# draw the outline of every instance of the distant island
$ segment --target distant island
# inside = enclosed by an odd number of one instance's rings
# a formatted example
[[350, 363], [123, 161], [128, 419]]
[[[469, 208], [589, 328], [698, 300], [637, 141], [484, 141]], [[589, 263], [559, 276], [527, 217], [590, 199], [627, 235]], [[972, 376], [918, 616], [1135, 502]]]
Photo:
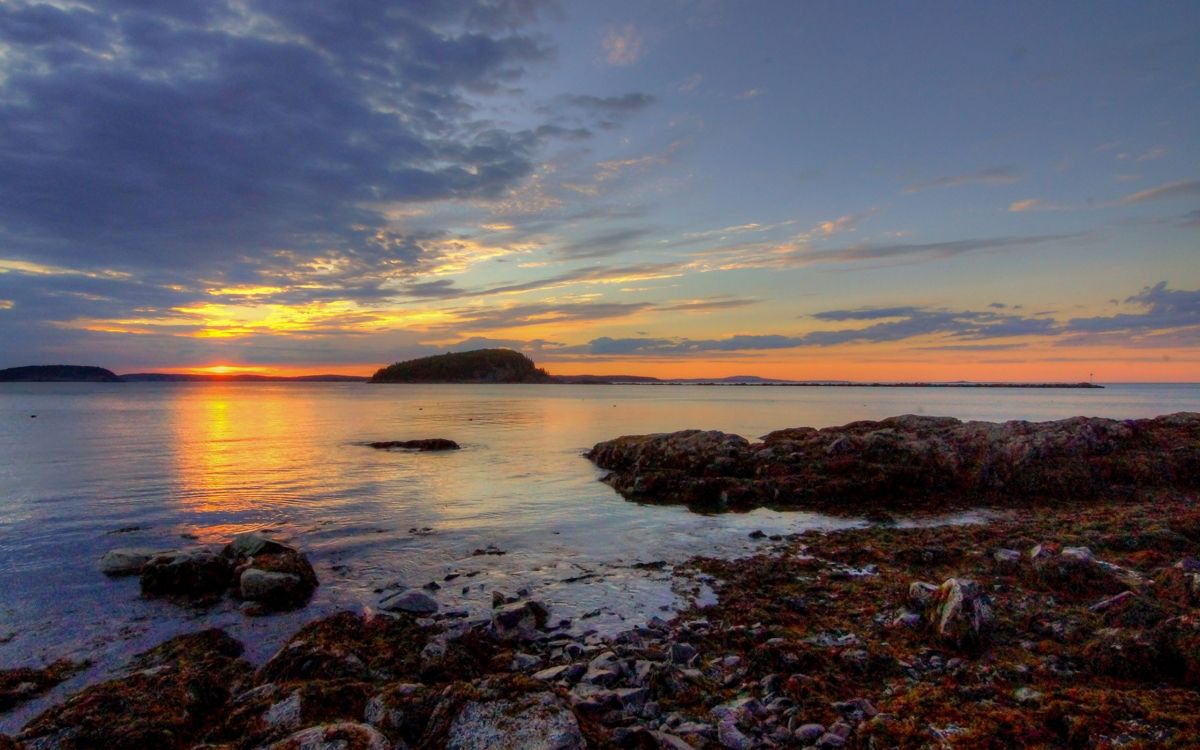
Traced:
[[552, 383], [557, 381], [543, 369], [537, 367], [530, 358], [519, 352], [507, 349], [494, 348], [439, 355], [399, 362], [378, 370], [368, 382], [376, 383]]
[[502, 384], [637, 385], [769, 386], [778, 387], [951, 388], [1099, 389], [1105, 387], [1094, 383], [939, 381], [908, 382], [900, 381], [861, 382], [841, 380], [790, 380], [748, 375], [738, 375], [714, 378], [662, 378], [634, 375], [551, 375], [521, 352], [500, 348], [491, 348], [431, 356], [399, 362], [380, 369], [371, 377], [336, 374], [288, 376], [247, 373], [134, 373], [118, 375], [101, 367], [64, 365], [18, 367], [0, 370], [0, 382], [282, 382]]
[[63, 365], [48, 365], [44, 366], [28, 366], [0, 369], [0, 382], [121, 382], [121, 378], [113, 372], [104, 368], [93, 366]]

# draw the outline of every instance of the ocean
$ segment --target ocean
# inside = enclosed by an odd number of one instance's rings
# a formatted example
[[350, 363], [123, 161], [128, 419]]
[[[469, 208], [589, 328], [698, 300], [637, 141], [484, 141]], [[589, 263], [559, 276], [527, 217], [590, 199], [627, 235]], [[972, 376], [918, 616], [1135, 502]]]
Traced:
[[[1047, 420], [1079, 415], [1133, 419], [1200, 409], [1200, 385], [1112, 385], [1100, 390], [710, 386], [388, 385], [318, 383], [120, 383], [116, 384], [0, 384], [0, 667], [35, 665], [63, 657], [92, 659], [93, 666], [40, 700], [0, 717], [0, 732], [13, 731], [48, 702], [119, 667], [128, 655], [174, 634], [209, 626], [223, 627], [247, 643], [251, 659], [262, 661], [300, 624], [337, 609], [371, 610], [385, 590], [436, 583], [441, 609], [485, 615], [493, 592], [528, 589], [551, 606], [553, 619], [570, 618], [576, 631], [614, 632], [653, 615], [667, 615], [688, 597], [705, 596], [703, 582], [672, 579], [669, 566], [696, 554], [740, 555], [761, 546], [748, 532], [782, 533], [855, 525], [855, 519], [761, 509], [747, 514], [703, 516], [678, 507], [642, 506], [627, 502], [598, 480], [601, 472], [581, 455], [595, 443], [615, 436], [692, 428], [719, 429], [752, 438], [788, 426], [828, 426], [907, 413], [989, 420]], [[140, 598], [136, 578], [110, 580], [95, 567], [105, 550], [127, 546], [171, 547], [223, 543], [237, 532], [264, 529], [307, 552], [322, 582], [310, 606], [294, 613], [247, 618], [231, 602], [200, 611]], [[445, 453], [383, 452], [363, 446], [364, 441], [450, 437], [464, 449]], [[986, 519], [986, 514], [945, 518], [949, 523]], [[490, 547], [505, 554], [472, 554]]]

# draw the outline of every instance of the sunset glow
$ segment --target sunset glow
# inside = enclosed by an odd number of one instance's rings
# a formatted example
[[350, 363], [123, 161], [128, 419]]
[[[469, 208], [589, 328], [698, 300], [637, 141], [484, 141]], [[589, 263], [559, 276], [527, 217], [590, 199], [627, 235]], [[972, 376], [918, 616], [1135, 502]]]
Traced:
[[[395, 360], [484, 347], [517, 348], [554, 373], [713, 377], [741, 374], [808, 380], [1194, 381], [1200, 378], [1200, 166], [1198, 8], [1184, 4], [1148, 14], [1133, 6], [1063, 3], [1038, 9], [1038, 22], [986, 6], [874, 6], [868, 23], [850, 8], [778, 2], [747, 12], [735, 4], [487, 4], [487, 13], [453, 3], [420, 14], [390, 3], [333, 21], [299, 8], [221, 2], [196, 15], [88, 1], [66, 5], [21, 1], [0, 9], [0, 124], [6, 167], [0, 175], [0, 366], [87, 361], [120, 371], [366, 375]], [[152, 43], [140, 31], [160, 27], [165, 37]]]

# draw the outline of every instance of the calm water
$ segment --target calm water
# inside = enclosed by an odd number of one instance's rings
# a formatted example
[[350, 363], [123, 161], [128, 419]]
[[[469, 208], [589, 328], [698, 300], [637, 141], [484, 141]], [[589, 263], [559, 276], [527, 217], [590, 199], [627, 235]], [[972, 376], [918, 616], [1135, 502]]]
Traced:
[[[790, 388], [662, 386], [383, 386], [285, 383], [277, 384], [0, 384], [0, 642], [0, 666], [35, 664], [63, 656], [90, 657], [97, 665], [63, 690], [107, 672], [129, 653], [176, 633], [215, 623], [249, 642], [252, 658], [261, 659], [298, 625], [327, 610], [374, 607], [378, 589], [397, 584], [415, 586], [464, 573], [436, 594], [445, 609], [489, 610], [491, 591], [530, 588], [578, 626], [611, 630], [681, 603], [666, 573], [633, 569], [633, 562], [676, 562], [696, 553], [735, 554], [754, 549], [748, 531], [784, 532], [852, 523], [803, 513], [758, 512], [709, 518], [679, 509], [628, 504], [597, 479], [599, 472], [579, 454], [596, 442], [619, 435], [702, 427], [755, 436], [787, 426], [826, 426], [905, 413], [955, 416], [966, 419], [1051, 419], [1079, 415], [1132, 418], [1200, 408], [1200, 385], [1113, 386], [1103, 390]], [[267, 528], [309, 552], [322, 584], [311, 606], [298, 613], [250, 620], [229, 606], [198, 612], [140, 599], [136, 579], [108, 580], [94, 566], [102, 553], [114, 547], [221, 543], [239, 531]], [[460, 442], [465, 450], [443, 454], [385, 453], [357, 445], [364, 440], [446, 437]], [[0, 731], [14, 729], [45, 700], [0, 719]], [[471, 556], [473, 550], [492, 544], [508, 552], [502, 556]]]

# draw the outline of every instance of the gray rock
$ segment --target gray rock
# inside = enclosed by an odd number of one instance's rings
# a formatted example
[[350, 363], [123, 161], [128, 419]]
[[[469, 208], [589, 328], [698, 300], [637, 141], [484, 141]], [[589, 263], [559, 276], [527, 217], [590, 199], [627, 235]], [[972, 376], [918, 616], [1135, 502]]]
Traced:
[[281, 552], [296, 552], [294, 548], [269, 538], [257, 532], [246, 532], [235, 535], [231, 541], [224, 547], [221, 554], [228, 559], [239, 560], [261, 554]]
[[147, 563], [154, 557], [161, 554], [170, 554], [174, 551], [157, 550], [146, 548], [118, 548], [109, 551], [102, 556], [99, 562], [99, 571], [108, 576], [115, 577], [127, 576], [140, 574]]
[[1042, 693], [1027, 687], [1020, 687], [1014, 691], [1013, 696], [1017, 703], [1024, 706], [1035, 705], [1041, 702], [1043, 697]]
[[718, 721], [717, 730], [717, 737], [722, 746], [731, 750], [752, 750], [754, 743], [752, 739], [739, 730], [736, 723], [731, 716]]
[[557, 681], [561, 679], [565, 679], [565, 675], [572, 665], [560, 665], [538, 671], [533, 674], [531, 678], [543, 681], [552, 682]]
[[230, 586], [232, 571], [227, 561], [210, 550], [202, 548], [159, 554], [149, 560], [141, 570], [140, 579], [141, 590], [144, 595], [178, 597], [192, 599], [210, 599], [218, 596]]
[[466, 703], [458, 713], [449, 728], [446, 741], [446, 750], [583, 750], [585, 744], [575, 717], [553, 694], [546, 692], [525, 696], [518, 702], [503, 700]]
[[938, 588], [935, 584], [921, 581], [916, 581], [910, 584], [909, 591], [909, 600], [912, 605], [919, 610], [923, 610], [927, 608], [933, 600]]
[[242, 572], [239, 581], [239, 589], [241, 598], [252, 601], [272, 600], [290, 598], [301, 588], [301, 577], [291, 574], [266, 571], [254, 568], [249, 568]]
[[379, 605], [382, 610], [394, 612], [401, 611], [420, 615], [431, 614], [437, 611], [439, 607], [438, 603], [430, 596], [418, 590], [409, 590], [390, 595], [382, 600]]
[[977, 646], [987, 639], [995, 623], [995, 617], [990, 600], [976, 583], [967, 579], [949, 578], [939, 587], [929, 608], [928, 619], [936, 634], [944, 640], [960, 647]]
[[696, 649], [688, 643], [673, 643], [670, 650], [670, 656], [672, 663], [683, 665], [689, 665], [697, 653]]
[[539, 602], [533, 600], [505, 605], [494, 609], [492, 615], [492, 628], [498, 639], [506, 641], [535, 638], [540, 628], [544, 627], [549, 615], [547, 608]]
[[800, 726], [793, 733], [796, 740], [804, 744], [812, 744], [825, 734], [825, 727], [817, 723], [808, 723]]
[[383, 734], [369, 725], [350, 722], [338, 722], [303, 729], [279, 741], [266, 746], [259, 746], [264, 750], [346, 750], [351, 747], [357, 750], [392, 750], [392, 745]]
[[684, 740], [670, 733], [658, 731], [652, 731], [651, 734], [663, 750], [695, 750], [695, 747]]
[[1020, 551], [1004, 548], [996, 550], [993, 554], [993, 559], [997, 567], [1004, 569], [1012, 569], [1018, 567], [1022, 558]]

